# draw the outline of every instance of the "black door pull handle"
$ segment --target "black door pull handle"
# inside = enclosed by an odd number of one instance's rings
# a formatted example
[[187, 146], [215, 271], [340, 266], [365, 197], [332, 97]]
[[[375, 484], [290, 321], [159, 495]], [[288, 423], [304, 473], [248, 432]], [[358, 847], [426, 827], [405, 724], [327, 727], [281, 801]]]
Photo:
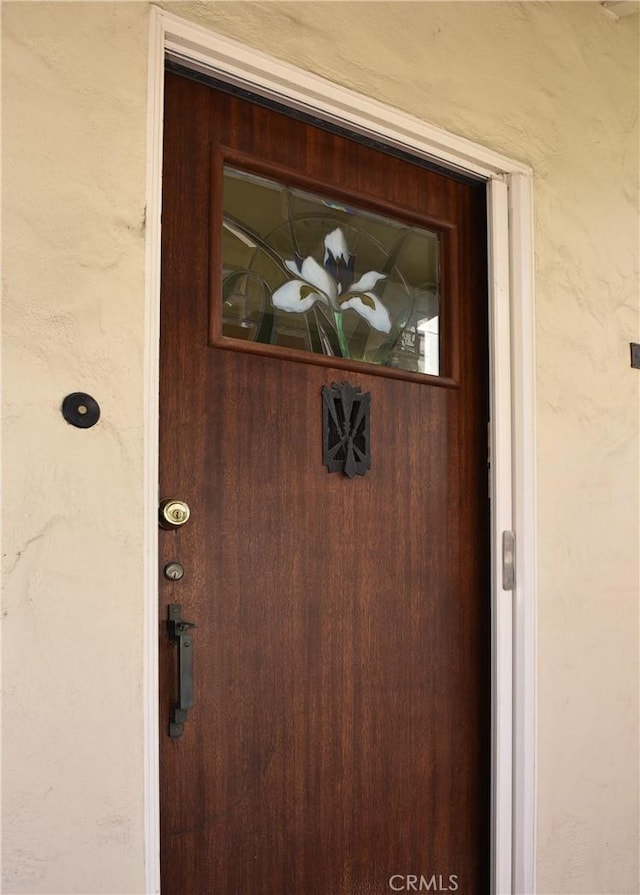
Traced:
[[178, 645], [178, 696], [171, 713], [168, 732], [170, 737], [177, 738], [183, 734], [184, 723], [187, 719], [189, 709], [194, 707], [193, 660], [193, 639], [190, 631], [196, 624], [183, 620], [181, 604], [169, 604], [168, 611], [168, 630], [170, 639]]

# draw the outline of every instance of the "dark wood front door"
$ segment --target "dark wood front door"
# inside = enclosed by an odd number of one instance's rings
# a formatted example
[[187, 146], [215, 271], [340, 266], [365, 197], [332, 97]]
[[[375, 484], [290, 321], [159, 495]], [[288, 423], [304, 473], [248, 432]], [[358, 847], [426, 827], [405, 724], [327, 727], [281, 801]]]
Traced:
[[[484, 895], [489, 891], [490, 611], [486, 432], [488, 409], [485, 189], [170, 72], [166, 82], [161, 335], [160, 494], [187, 502], [192, 513], [185, 526], [160, 532], [161, 879], [163, 895], [381, 895], [395, 891], [448, 891]], [[302, 252], [279, 269], [279, 289], [256, 317], [221, 325], [244, 282], [243, 299], [267, 277], [262, 269], [237, 277], [223, 261], [223, 167], [231, 170], [230, 190], [270, 190], [274, 208], [294, 197], [309, 228], [326, 215], [352, 222], [355, 206], [370, 230], [355, 255], [342, 250], [348, 225], [325, 229], [325, 253], [305, 262]], [[434, 265], [439, 305], [438, 370], [430, 376], [387, 348], [392, 291], [379, 288], [392, 275], [358, 270], [366, 251], [379, 250], [383, 216], [431, 235], [440, 252]], [[346, 381], [370, 396], [369, 465], [362, 476], [329, 471], [323, 460], [323, 388]], [[168, 604], [179, 604], [192, 629], [195, 699], [181, 736], [169, 737], [168, 722], [177, 694], [177, 651], [165, 625]], [[342, 324], [375, 340], [388, 365], [346, 357]], [[254, 253], [258, 238], [227, 215], [225, 225], [240, 250]], [[172, 581], [163, 571], [171, 561], [183, 565], [184, 577]], [[272, 317], [279, 303], [287, 326], [277, 332]], [[402, 336], [409, 355], [415, 331]], [[295, 194], [273, 185], [292, 181]], [[266, 319], [269, 337], [259, 340]]]

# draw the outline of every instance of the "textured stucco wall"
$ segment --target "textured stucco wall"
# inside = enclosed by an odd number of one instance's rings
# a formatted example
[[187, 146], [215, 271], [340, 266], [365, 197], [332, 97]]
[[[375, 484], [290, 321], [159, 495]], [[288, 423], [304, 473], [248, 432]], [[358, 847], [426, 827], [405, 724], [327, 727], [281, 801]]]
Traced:
[[[3, 859], [7, 893], [143, 892], [142, 669], [142, 413], [146, 56], [148, 6], [144, 3], [24, 3], [3, 6], [4, 246], [4, 543], [6, 588], [4, 630]], [[639, 373], [630, 369], [628, 342], [638, 339], [638, 16], [617, 21], [597, 3], [199, 3], [164, 4], [172, 11], [531, 164], [535, 172], [539, 586], [538, 603], [538, 889], [540, 893], [630, 893], [638, 891], [638, 735]], [[58, 416], [61, 396], [85, 388], [101, 400], [104, 420], [90, 432], [71, 429]]]
[[[3, 5], [3, 132], [4, 441], [3, 448], [5, 585], [3, 637], [3, 891], [27, 893], [139, 893], [144, 892], [142, 754], [142, 401], [147, 15], [145, 5], [64, 3], [47, 7], [28, 3]], [[93, 393], [103, 409], [100, 425], [85, 432], [65, 424], [59, 410], [61, 399], [71, 391]]]

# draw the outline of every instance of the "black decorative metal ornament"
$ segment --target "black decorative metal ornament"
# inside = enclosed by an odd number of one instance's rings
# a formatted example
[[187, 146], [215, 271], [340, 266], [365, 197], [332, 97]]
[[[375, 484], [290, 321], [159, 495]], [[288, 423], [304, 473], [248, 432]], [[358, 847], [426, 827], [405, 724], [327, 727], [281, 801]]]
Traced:
[[330, 472], [343, 471], [348, 478], [363, 474], [371, 468], [370, 455], [370, 409], [371, 397], [370, 393], [362, 393], [360, 387], [353, 387], [348, 382], [322, 387], [323, 409], [323, 462]]

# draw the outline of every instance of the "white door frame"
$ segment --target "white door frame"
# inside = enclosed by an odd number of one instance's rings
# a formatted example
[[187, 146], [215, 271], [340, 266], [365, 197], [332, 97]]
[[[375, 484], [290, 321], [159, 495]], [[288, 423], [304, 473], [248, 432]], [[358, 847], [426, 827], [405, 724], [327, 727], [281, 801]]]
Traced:
[[[528, 166], [371, 99], [152, 6], [151, 10], [148, 79], [148, 142], [147, 171], [145, 367], [145, 633], [144, 656], [145, 706], [145, 797], [146, 887], [148, 895], [159, 892], [158, 631], [157, 575], [158, 435], [161, 209], [164, 64], [167, 55], [194, 69], [314, 115], [455, 170], [474, 174], [488, 183], [491, 444], [492, 658], [492, 895], [531, 895], [535, 890], [535, 422], [532, 186], [532, 171]], [[515, 589], [503, 590], [502, 532], [516, 532]]]

